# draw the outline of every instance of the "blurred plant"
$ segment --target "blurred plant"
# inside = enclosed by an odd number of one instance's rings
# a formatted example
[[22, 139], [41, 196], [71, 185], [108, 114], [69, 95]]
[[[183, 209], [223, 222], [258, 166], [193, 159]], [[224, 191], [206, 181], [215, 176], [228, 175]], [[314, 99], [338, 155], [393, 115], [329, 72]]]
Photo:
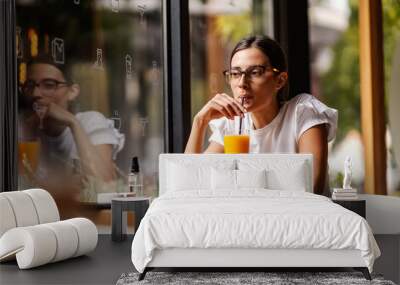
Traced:
[[342, 188], [343, 184], [343, 181], [344, 177], [343, 173], [339, 171], [336, 175], [336, 176], [333, 181], [333, 184], [331, 188]]
[[223, 42], [227, 43], [228, 42], [237, 42], [246, 35], [250, 34], [252, 31], [252, 21], [251, 17], [250, 12], [237, 15], [221, 15], [216, 18], [215, 23], [216, 27], [216, 31], [220, 36]]

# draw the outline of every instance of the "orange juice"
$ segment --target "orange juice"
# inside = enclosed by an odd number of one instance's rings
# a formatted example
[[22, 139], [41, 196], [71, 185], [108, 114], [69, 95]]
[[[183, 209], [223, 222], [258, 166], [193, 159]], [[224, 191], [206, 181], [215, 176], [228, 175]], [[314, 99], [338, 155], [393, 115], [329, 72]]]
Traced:
[[36, 171], [38, 164], [39, 159], [40, 145], [39, 141], [21, 141], [19, 142], [18, 143], [18, 154], [19, 170], [21, 174], [25, 172], [24, 171], [25, 167], [23, 163], [24, 158], [34, 172], [35, 171]]
[[229, 154], [242, 153], [248, 153], [249, 151], [249, 136], [247, 135], [226, 135], [228, 136], [224, 136], [224, 147], [225, 153]]

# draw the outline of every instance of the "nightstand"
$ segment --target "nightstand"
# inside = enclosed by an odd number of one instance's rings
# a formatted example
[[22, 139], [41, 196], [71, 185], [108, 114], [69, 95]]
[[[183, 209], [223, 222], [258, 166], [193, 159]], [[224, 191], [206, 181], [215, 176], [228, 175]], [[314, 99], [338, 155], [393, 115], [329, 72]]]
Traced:
[[356, 213], [364, 218], [366, 218], [366, 201], [364, 200], [332, 200], [333, 202], [338, 204], [347, 209], [352, 211]]
[[135, 213], [136, 223], [135, 232], [136, 232], [142, 219], [144, 216], [149, 206], [151, 198], [149, 197], [123, 197], [119, 198], [113, 198], [111, 203], [112, 215], [112, 241], [122, 241], [126, 239], [127, 233], [126, 235], [127, 220], [126, 211], [132, 211]]

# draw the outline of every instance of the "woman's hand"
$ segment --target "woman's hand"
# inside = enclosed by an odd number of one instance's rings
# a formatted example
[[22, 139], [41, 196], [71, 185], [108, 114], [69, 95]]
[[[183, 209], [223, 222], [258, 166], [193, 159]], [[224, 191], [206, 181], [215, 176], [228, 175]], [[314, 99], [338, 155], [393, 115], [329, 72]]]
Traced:
[[54, 103], [49, 103], [46, 115], [49, 118], [53, 119], [57, 122], [61, 124], [69, 127], [76, 121], [76, 117], [70, 112]]
[[76, 119], [76, 118], [72, 113], [56, 104], [42, 99], [43, 100], [37, 100], [35, 103], [42, 114], [38, 112], [35, 113], [39, 116], [43, 116], [42, 119], [45, 120], [50, 119], [54, 120], [57, 124], [64, 126], [70, 127], [75, 123]]
[[228, 95], [224, 93], [219, 93], [214, 96], [211, 100], [207, 102], [205, 106], [197, 113], [197, 117], [202, 118], [203, 121], [208, 122], [211, 120], [220, 118], [225, 117], [232, 120], [236, 116], [244, 116], [244, 113], [248, 111], [242, 106], [239, 99], [235, 99]]
[[[203, 151], [203, 143], [205, 134], [209, 121], [223, 117], [233, 120], [234, 116], [239, 116], [243, 117], [245, 112], [247, 112], [246, 108], [241, 105], [240, 99], [235, 99], [224, 93], [219, 93], [214, 96], [211, 100], [207, 102], [205, 106], [198, 112], [194, 118], [191, 132], [189, 138], [188, 142], [185, 149], [185, 153], [199, 153]], [[224, 149], [222, 145], [217, 145], [217, 143], [211, 143], [211, 148], [209, 147], [206, 152], [222, 153]]]

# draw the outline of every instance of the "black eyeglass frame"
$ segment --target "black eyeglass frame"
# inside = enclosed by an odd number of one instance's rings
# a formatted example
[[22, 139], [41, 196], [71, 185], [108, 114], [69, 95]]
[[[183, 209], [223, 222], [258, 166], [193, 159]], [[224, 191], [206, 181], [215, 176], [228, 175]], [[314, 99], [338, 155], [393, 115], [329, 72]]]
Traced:
[[[32, 94], [35, 88], [38, 87], [40, 91], [44, 87], [40, 87], [45, 85], [42, 85], [46, 83], [50, 83], [50, 82], [55, 84], [53, 88], [52, 89], [53, 92], [58, 89], [60, 85], [64, 85], [68, 86], [72, 84], [71, 83], [66, 81], [61, 81], [54, 79], [44, 79], [38, 82], [37, 82], [33, 80], [29, 80], [19, 87], [21, 93], [26, 94]], [[27, 85], [30, 83], [30, 86]]]
[[251, 66], [245, 70], [235, 69], [227, 69], [222, 72], [227, 83], [229, 84], [231, 83], [230, 72], [233, 70], [238, 71], [236, 72], [240, 73], [240, 77], [238, 78], [242, 78], [243, 75], [245, 75], [245, 77], [249, 78], [251, 73], [254, 69], [255, 68], [262, 68], [262, 74], [263, 74], [268, 70], [270, 70], [276, 74], [279, 74], [280, 72], [278, 69], [270, 66], [258, 65], [253, 65], [255, 66]]

